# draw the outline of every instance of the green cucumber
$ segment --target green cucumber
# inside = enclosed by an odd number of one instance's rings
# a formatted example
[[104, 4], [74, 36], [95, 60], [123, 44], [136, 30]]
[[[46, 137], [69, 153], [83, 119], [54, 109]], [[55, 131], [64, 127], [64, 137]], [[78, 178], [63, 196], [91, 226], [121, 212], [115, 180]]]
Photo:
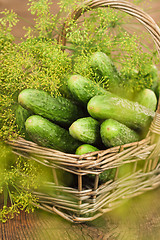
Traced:
[[[114, 180], [115, 175], [116, 171], [116, 168], [112, 168], [105, 170], [99, 174], [99, 181], [100, 185], [102, 183], [108, 182], [106, 181]], [[95, 174], [87, 174], [86, 177], [87, 179], [86, 180], [87, 184], [88, 182], [92, 182], [93, 183], [95, 179]]]
[[150, 120], [154, 117], [155, 113], [155, 112], [141, 105], [136, 102], [131, 101], [127, 99], [122, 98], [113, 94], [111, 95], [104, 95], [94, 96], [88, 103], [87, 108], [89, 113], [93, 118], [97, 119], [101, 119], [103, 120], [111, 118], [120, 122], [126, 125], [131, 128], [141, 128], [146, 126]]
[[82, 103], [87, 104], [88, 102], [93, 96], [98, 95], [106, 94], [110, 94], [108, 91], [103, 88], [97, 83], [80, 75], [71, 75], [69, 79], [68, 80], [68, 87], [71, 93], [75, 99]]
[[[157, 106], [157, 98], [155, 93], [150, 89], [144, 89], [142, 90], [135, 95], [134, 101], [136, 101], [140, 104], [146, 107], [147, 107], [152, 110], [155, 111]], [[141, 130], [141, 138], [144, 138], [145, 137], [147, 132], [148, 132], [150, 124], [150, 120], [147, 125]]]
[[30, 139], [29, 138], [26, 132], [25, 127], [25, 122], [27, 119], [31, 114], [31, 112], [30, 112], [24, 108], [20, 105], [18, 105], [15, 112], [15, 115], [17, 127], [19, 131], [20, 134], [24, 135], [26, 139]]
[[94, 71], [98, 73], [110, 81], [108, 81], [109, 87], [109, 91], [114, 92], [119, 92], [119, 86], [121, 82], [121, 79], [117, 69], [112, 61], [105, 53], [101, 52], [96, 52], [91, 55], [90, 64]]
[[82, 110], [76, 105], [69, 100], [65, 98], [60, 96], [54, 97], [51, 96], [46, 92], [42, 90], [32, 89], [25, 89], [19, 94], [18, 98], [18, 102], [25, 108], [32, 111], [35, 114], [40, 115], [46, 118], [64, 126], [68, 126], [74, 121], [79, 118], [84, 116]]
[[157, 86], [158, 86], [158, 70], [156, 66], [157, 65], [152, 64], [150, 65], [145, 65], [145, 66], [142, 70], [142, 72], [139, 72], [140, 76], [141, 76], [147, 79], [151, 79], [151, 86], [150, 88], [154, 91], [155, 91]]
[[101, 173], [100, 173], [99, 177], [99, 181], [102, 183], [104, 183], [110, 180], [114, 180], [115, 175], [116, 171], [116, 168], [112, 168], [110, 169], [105, 170]]
[[[89, 144], [82, 144], [82, 145], [78, 147], [75, 153], [77, 155], [81, 155], [92, 152], [99, 151], [99, 149]], [[109, 180], [113, 180], [115, 175], [116, 169], [108, 169], [99, 174], [99, 180], [102, 184], [103, 183]], [[87, 174], [87, 178], [88, 178], [93, 181], [95, 177], [95, 174]]]
[[85, 118], [81, 118], [72, 123], [73, 124], [69, 127], [69, 131], [70, 135], [76, 139], [85, 143], [91, 144], [95, 144], [99, 142], [100, 137], [99, 130], [99, 122], [91, 117], [87, 117]]
[[89, 144], [83, 144], [77, 148], [75, 154], [80, 155], [81, 155], [92, 152], [99, 151], [99, 149]]
[[100, 131], [101, 136], [103, 144], [107, 147], [112, 147], [122, 145], [128, 143], [135, 142], [140, 140], [140, 136], [133, 130], [132, 130], [125, 125], [115, 120], [111, 119], [107, 119], [101, 124]]
[[159, 96], [160, 88], [159, 75], [158, 70], [156, 66], [157, 65], [152, 64], [154, 65], [151, 65], [150, 74], [151, 79], [152, 77], [152, 82], [151, 91], [152, 89], [155, 93], [158, 100]]
[[157, 98], [154, 92], [150, 89], [144, 89], [142, 90], [136, 94], [135, 99], [134, 97], [134, 101], [135, 101], [144, 106], [154, 111], [156, 110], [157, 102]]
[[34, 142], [42, 146], [65, 152], [71, 153], [75, 153], [76, 150], [82, 143], [72, 137], [67, 130], [61, 127], [54, 123], [53, 123], [46, 119], [38, 115], [32, 115], [26, 120], [25, 125], [26, 130], [33, 142]]

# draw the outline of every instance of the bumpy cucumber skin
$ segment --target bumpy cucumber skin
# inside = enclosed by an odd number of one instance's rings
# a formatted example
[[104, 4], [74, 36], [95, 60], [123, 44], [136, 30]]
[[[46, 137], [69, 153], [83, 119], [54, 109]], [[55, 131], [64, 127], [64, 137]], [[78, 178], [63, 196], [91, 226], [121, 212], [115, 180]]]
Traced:
[[25, 125], [26, 130], [33, 142], [34, 142], [42, 146], [65, 152], [71, 153], [75, 153], [76, 150], [82, 143], [72, 137], [67, 130], [61, 127], [54, 123], [53, 123], [46, 119], [38, 115], [32, 115], [26, 120]]
[[153, 65], [145, 65], [147, 66], [143, 69], [143, 73], [141, 73], [143, 74], [139, 73], [146, 78], [150, 78], [152, 81], [151, 89], [154, 91], [155, 91], [158, 84], [158, 70], [156, 66], [157, 65], [151, 64]]
[[75, 154], [77, 155], [81, 155], [92, 152], [99, 151], [99, 149], [89, 144], [83, 144], [77, 148]]
[[159, 98], [160, 87], [159, 76], [157, 67], [154, 65], [152, 65], [151, 68], [150, 75], [152, 79], [152, 83], [151, 90], [155, 92], [157, 98]]
[[95, 72], [99, 72], [101, 75], [109, 80], [109, 91], [114, 92], [118, 92], [118, 87], [121, 82], [121, 80], [118, 72], [115, 66], [112, 61], [105, 53], [101, 52], [96, 52], [91, 55], [91, 57], [90, 62], [91, 66]]
[[128, 143], [135, 142], [140, 140], [140, 136], [133, 130], [132, 130], [125, 125], [115, 120], [111, 119], [106, 119], [101, 125], [100, 132], [102, 140], [102, 141], [106, 147], [112, 147], [122, 145]]
[[20, 105], [18, 105], [15, 112], [16, 122], [18, 129], [20, 134], [24, 135], [26, 139], [29, 139], [29, 137], [27, 133], [26, 134], [25, 126], [25, 122], [27, 119], [31, 114], [31, 112], [30, 112], [24, 108]]
[[[99, 174], [99, 181], [100, 183], [104, 183], [110, 180], [113, 180], [115, 176], [116, 170], [116, 168], [113, 168], [105, 170], [103, 172]], [[92, 180], [92, 182], [95, 178], [95, 174], [88, 174], [88, 176], [87, 174], [88, 178]]]
[[82, 110], [78, 106], [74, 104], [69, 100], [61, 96], [55, 97], [50, 96], [48, 93], [43, 91], [44, 90], [30, 89], [25, 89], [19, 94], [18, 98], [18, 102], [25, 108], [32, 111], [35, 114], [40, 115], [46, 118], [62, 125], [63, 126], [68, 126], [74, 121], [79, 118], [84, 116]]
[[149, 120], [150, 120], [154, 117], [155, 113], [149, 109], [141, 105], [136, 102], [130, 101], [131, 100], [121, 98], [113, 94], [109, 96], [105, 95], [94, 96], [88, 103], [87, 108], [89, 113], [93, 118], [97, 119], [101, 119], [103, 120], [111, 118], [120, 122], [126, 125], [131, 128], [140, 128], [145, 127]]
[[90, 99], [94, 96], [97, 95], [109, 94], [111, 93], [101, 87], [98, 83], [95, 83], [95, 82], [80, 75], [71, 75], [68, 80], [68, 87], [71, 93], [75, 99], [81, 103], [86, 104], [87, 104]]
[[109, 180], [113, 180], [116, 172], [116, 169], [114, 168], [110, 169], [108, 169], [102, 172], [99, 176], [99, 181], [103, 183], [109, 181]]
[[[89, 144], [82, 144], [82, 145], [78, 147], [75, 153], [77, 155], [81, 155], [92, 152], [99, 151], [99, 149]], [[110, 169], [106, 170], [101, 173], [100, 173], [99, 177], [99, 181], [102, 183], [103, 183], [109, 180], [113, 180], [115, 175], [116, 169]], [[94, 174], [88, 174], [87, 177], [92, 180], [94, 180], [95, 176]]]
[[142, 90], [136, 94], [135, 99], [134, 97], [134, 101], [136, 101], [140, 104], [152, 110], [153, 111], [157, 110], [156, 109], [157, 103], [157, 98], [154, 92], [150, 89], [144, 89]]
[[69, 131], [70, 135], [76, 139], [85, 143], [91, 144], [95, 144], [99, 142], [100, 138], [99, 130], [100, 130], [99, 122], [91, 117], [87, 117], [85, 118], [81, 118], [72, 123], [73, 124], [69, 127]]

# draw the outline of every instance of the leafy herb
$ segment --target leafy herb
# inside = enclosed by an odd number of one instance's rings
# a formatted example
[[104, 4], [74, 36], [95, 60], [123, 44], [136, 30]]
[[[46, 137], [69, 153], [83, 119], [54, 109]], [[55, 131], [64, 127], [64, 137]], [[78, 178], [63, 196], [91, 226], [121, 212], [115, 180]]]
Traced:
[[[20, 212], [20, 210], [24, 210], [28, 212], [33, 211], [33, 203], [37, 203], [37, 199], [30, 193], [28, 189], [37, 188], [40, 183], [37, 176], [37, 168], [34, 163], [29, 160], [27, 162], [22, 158], [18, 157], [12, 152], [10, 148], [3, 143], [1, 143], [0, 148], [0, 190], [1, 196], [3, 196], [2, 207], [0, 210], [0, 221], [5, 222], [8, 218], [12, 218], [16, 214]], [[21, 185], [21, 190], [20, 188]]]

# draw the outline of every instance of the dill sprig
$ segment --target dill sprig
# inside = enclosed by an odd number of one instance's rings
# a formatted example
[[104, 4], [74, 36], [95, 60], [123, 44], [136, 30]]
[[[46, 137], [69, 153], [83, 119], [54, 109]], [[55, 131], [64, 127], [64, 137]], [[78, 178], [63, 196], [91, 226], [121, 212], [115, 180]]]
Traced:
[[[3, 198], [0, 209], [0, 221], [4, 222], [8, 219], [14, 217], [14, 215], [20, 213], [20, 210], [24, 210], [28, 212], [33, 211], [33, 203], [37, 203], [36, 197], [31, 194], [30, 190], [38, 188], [41, 184], [40, 178], [39, 178], [42, 174], [42, 169], [31, 160], [26, 161], [24, 158], [16, 156], [11, 150], [8, 146], [1, 142], [0, 147], [0, 185], [0, 197], [2, 196]], [[40, 174], [37, 176], [37, 172]]]

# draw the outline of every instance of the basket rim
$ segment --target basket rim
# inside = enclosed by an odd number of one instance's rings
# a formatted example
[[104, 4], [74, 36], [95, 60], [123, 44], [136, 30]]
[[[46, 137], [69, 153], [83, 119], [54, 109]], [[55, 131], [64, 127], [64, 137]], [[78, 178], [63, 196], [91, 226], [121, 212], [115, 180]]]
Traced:
[[66, 42], [66, 35], [68, 30], [69, 32], [69, 23], [71, 20], [75, 21], [83, 14], [87, 11], [90, 10], [98, 8], [105, 8], [109, 7], [115, 9], [125, 12], [130, 15], [136, 18], [146, 29], [151, 35], [156, 45], [159, 56], [160, 56], [160, 29], [159, 27], [154, 20], [149, 14], [145, 12], [139, 7], [134, 4], [124, 0], [86, 0], [73, 11], [69, 13], [64, 23], [63, 24], [61, 31], [58, 37], [58, 42], [65, 46]]
[[[152, 142], [151, 135], [139, 141], [127, 144], [102, 150], [81, 155], [66, 153], [56, 150], [49, 148], [43, 147], [33, 142], [25, 140], [26, 139], [21, 138], [8, 142], [12, 149], [16, 154], [26, 158], [26, 157], [36, 161], [48, 167], [61, 169], [77, 175], [81, 176], [89, 174], [94, 174], [98, 177], [100, 173], [108, 169], [118, 168], [124, 164], [133, 163], [133, 164], [139, 161], [145, 161], [155, 151], [157, 147], [156, 143]], [[156, 157], [153, 165], [156, 166], [157, 162], [157, 158]], [[147, 160], [144, 169], [147, 167], [148, 162]]]

